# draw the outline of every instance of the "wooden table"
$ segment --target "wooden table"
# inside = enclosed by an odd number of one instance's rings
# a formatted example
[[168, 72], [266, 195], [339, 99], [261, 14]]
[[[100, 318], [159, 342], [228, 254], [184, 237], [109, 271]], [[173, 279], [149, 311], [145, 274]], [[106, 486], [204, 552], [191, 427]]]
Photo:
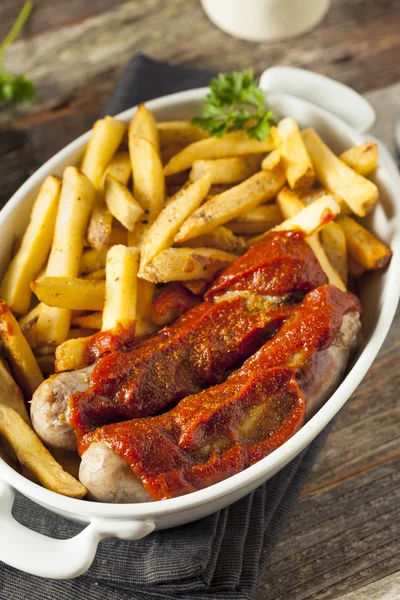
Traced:
[[[400, 78], [400, 3], [395, 0], [333, 0], [332, 8], [318, 29], [293, 41], [270, 43], [250, 43], [229, 37], [215, 28], [204, 15], [197, 0], [140, 0], [124, 3], [119, 0], [56, 0], [35, 0], [36, 7], [22, 37], [7, 53], [7, 64], [11, 70], [26, 72], [38, 85], [38, 101], [28, 109], [22, 110], [8, 107], [0, 109], [0, 199], [3, 203], [37, 166], [75, 137], [90, 127], [107, 98], [123, 67], [134, 53], [143, 52], [156, 59], [212, 70], [230, 70], [253, 66], [257, 73], [272, 64], [287, 64], [309, 68], [337, 79], [368, 95], [379, 112], [377, 130], [390, 146], [395, 118], [400, 118], [400, 85], [394, 85]], [[400, 597], [400, 408], [397, 401], [400, 388], [400, 318], [398, 314], [388, 338], [365, 380], [342, 411], [316, 464], [283, 536], [261, 577], [258, 600], [334, 600], [394, 599]], [[22, 3], [14, 0], [2, 0], [0, 7], [0, 39], [6, 34]]]

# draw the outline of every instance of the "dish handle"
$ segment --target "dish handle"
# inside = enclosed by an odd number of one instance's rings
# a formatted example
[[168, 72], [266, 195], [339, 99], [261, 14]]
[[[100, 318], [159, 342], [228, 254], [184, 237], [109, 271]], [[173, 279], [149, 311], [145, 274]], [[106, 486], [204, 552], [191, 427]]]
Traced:
[[303, 69], [293, 67], [279, 66], [269, 68], [263, 72], [260, 78], [260, 87], [266, 92], [283, 93], [298, 97], [322, 108], [339, 117], [359, 133], [364, 133], [370, 129], [376, 120], [376, 112], [370, 103], [353, 89], [328, 77]]
[[155, 524], [151, 520], [135, 521], [111, 520], [103, 519], [92, 519], [89, 525], [80, 533], [74, 537], [66, 540], [54, 539], [28, 529], [15, 520], [11, 513], [15, 494], [13, 488], [0, 478], [0, 560], [13, 567], [37, 576], [55, 579], [71, 579], [84, 573], [93, 562], [99, 542], [103, 539], [113, 537], [128, 540], [135, 540], [143, 538], [154, 530]]

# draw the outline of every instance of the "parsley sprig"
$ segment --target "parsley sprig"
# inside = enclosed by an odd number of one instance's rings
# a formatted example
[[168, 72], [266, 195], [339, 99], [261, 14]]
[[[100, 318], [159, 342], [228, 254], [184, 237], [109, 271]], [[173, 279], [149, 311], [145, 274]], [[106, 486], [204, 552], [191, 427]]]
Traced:
[[0, 102], [12, 102], [24, 104], [34, 102], [36, 95], [36, 89], [34, 84], [24, 75], [13, 75], [6, 70], [4, 63], [4, 55], [7, 48], [12, 44], [19, 34], [22, 29], [32, 10], [33, 6], [32, 2], [28, 1], [24, 5], [13, 26], [8, 34], [0, 46]]
[[269, 136], [273, 119], [273, 114], [271, 110], [266, 110], [263, 92], [257, 85], [254, 79], [253, 70], [249, 69], [242, 72], [234, 72], [230, 74], [220, 74], [210, 82], [210, 91], [206, 97], [206, 101], [202, 111], [202, 116], [193, 118], [192, 123], [199, 125], [213, 136], [222, 138], [230, 129], [246, 129], [248, 136], [253, 139], [262, 140]]

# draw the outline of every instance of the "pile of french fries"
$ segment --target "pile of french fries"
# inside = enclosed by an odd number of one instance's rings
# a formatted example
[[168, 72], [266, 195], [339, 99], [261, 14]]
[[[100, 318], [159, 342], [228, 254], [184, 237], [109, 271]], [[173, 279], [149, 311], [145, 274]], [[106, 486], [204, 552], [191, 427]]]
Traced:
[[[98, 331], [112, 330], [121, 325], [139, 337], [155, 332], [157, 326], [151, 319], [153, 300], [165, 282], [182, 282], [193, 294], [202, 294], [213, 278], [271, 230], [302, 230], [332, 284], [343, 290], [366, 271], [383, 267], [391, 256], [391, 251], [358, 221], [372, 211], [380, 199], [377, 187], [368, 177], [378, 164], [378, 148], [372, 141], [336, 156], [312, 128], [302, 131], [291, 117], [280, 121], [266, 141], [251, 140], [245, 131], [234, 131], [221, 138], [209, 137], [201, 128], [185, 121], [157, 123], [153, 115], [141, 104], [128, 127], [116, 119], [107, 116], [96, 123], [80, 166], [67, 166], [61, 179], [50, 175], [44, 182], [35, 201], [28, 227], [1, 283], [0, 332], [4, 355], [21, 390], [28, 401], [45, 376], [57, 372], [84, 367], [91, 336]], [[8, 439], [18, 458], [49, 488], [76, 497], [82, 497], [86, 490], [61, 468], [31, 431], [23, 396], [4, 365], [0, 362], [0, 385], [10, 390], [0, 401], [0, 432]]]

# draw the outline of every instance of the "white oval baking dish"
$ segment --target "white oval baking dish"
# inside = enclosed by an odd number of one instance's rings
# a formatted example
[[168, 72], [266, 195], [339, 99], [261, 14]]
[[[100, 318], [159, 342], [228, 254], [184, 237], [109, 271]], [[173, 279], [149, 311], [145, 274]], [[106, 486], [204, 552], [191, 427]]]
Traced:
[[[67, 498], [45, 489], [20, 475], [0, 459], [0, 560], [14, 567], [39, 576], [62, 579], [75, 577], [87, 570], [94, 558], [99, 541], [107, 537], [136, 540], [156, 529], [168, 528], [195, 520], [227, 506], [242, 497], [274, 475], [307, 446], [332, 419], [358, 386], [374, 360], [388, 332], [396, 310], [400, 293], [400, 177], [395, 164], [387, 149], [380, 142], [380, 163], [375, 178], [382, 197], [380, 205], [369, 218], [369, 226], [393, 249], [393, 259], [386, 270], [373, 273], [368, 277], [362, 290], [364, 344], [353, 361], [346, 377], [333, 395], [313, 418], [285, 444], [270, 455], [241, 473], [208, 488], [183, 497], [146, 504], [104, 504]], [[263, 74], [261, 84], [266, 91], [268, 103], [278, 116], [293, 116], [302, 127], [314, 127], [337, 153], [366, 140], [364, 134], [374, 121], [374, 111], [363, 98], [347, 87], [310, 72], [276, 66]], [[52, 172], [60, 175], [67, 165], [78, 163], [90, 135], [90, 131], [63, 149], [28, 179], [0, 213], [0, 234], [2, 241], [0, 256], [0, 273], [6, 268], [15, 236], [21, 234], [28, 222], [31, 205], [43, 179]], [[62, 517], [89, 524], [79, 535], [66, 541], [56, 540], [31, 531], [15, 521], [11, 514], [15, 490]], [[175, 94], [146, 103], [159, 120], [184, 119], [198, 114], [207, 89], [203, 88]], [[127, 123], [135, 112], [134, 107], [118, 116]]]

